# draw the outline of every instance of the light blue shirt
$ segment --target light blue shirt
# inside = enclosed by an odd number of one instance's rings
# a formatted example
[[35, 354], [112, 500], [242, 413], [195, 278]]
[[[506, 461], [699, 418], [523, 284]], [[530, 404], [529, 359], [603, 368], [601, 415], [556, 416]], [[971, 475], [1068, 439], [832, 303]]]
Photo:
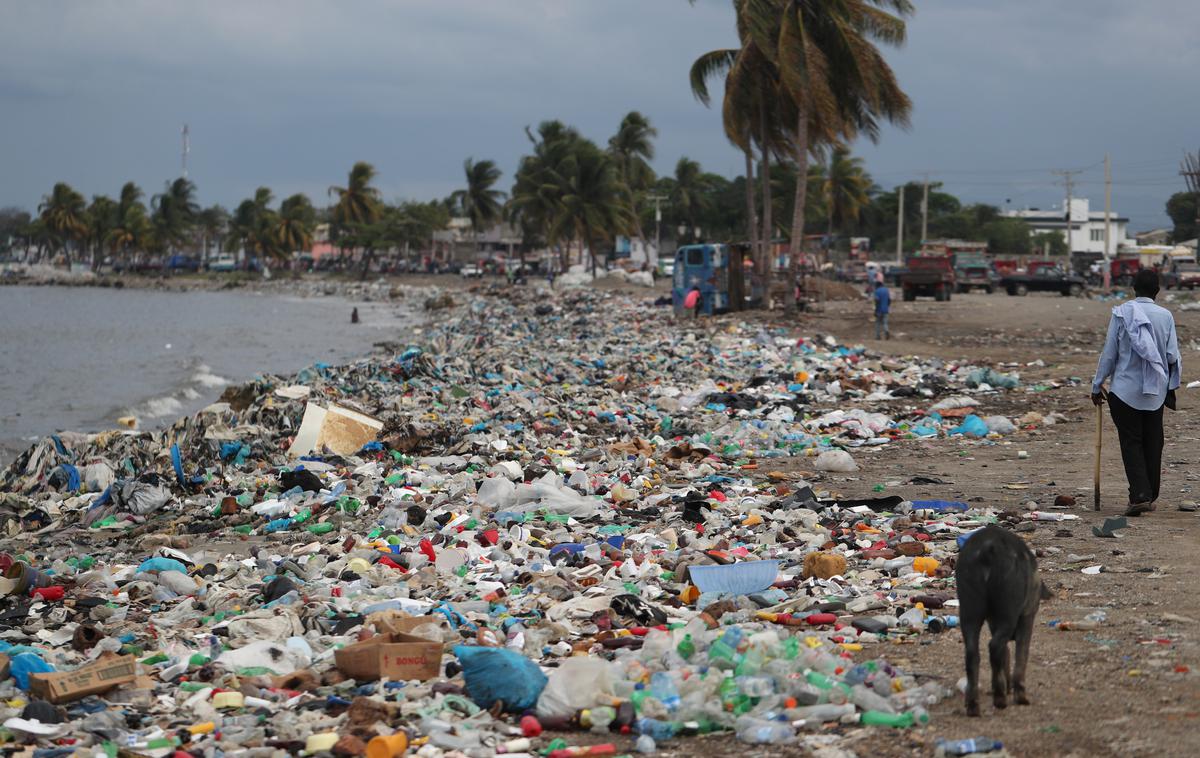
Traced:
[[1110, 392], [1116, 395], [1121, 401], [1138, 410], [1155, 411], [1164, 405], [1167, 391], [1180, 387], [1181, 368], [1180, 355], [1174, 321], [1169, 311], [1155, 304], [1150, 298], [1138, 297], [1136, 301], [1150, 322], [1154, 344], [1166, 367], [1167, 381], [1157, 392], [1149, 393], [1144, 392], [1148, 362], [1137, 353], [1121, 319], [1115, 315], [1111, 317], [1104, 347], [1098, 365], [1092, 388], [1093, 393], [1098, 393], [1105, 381], [1111, 378]]

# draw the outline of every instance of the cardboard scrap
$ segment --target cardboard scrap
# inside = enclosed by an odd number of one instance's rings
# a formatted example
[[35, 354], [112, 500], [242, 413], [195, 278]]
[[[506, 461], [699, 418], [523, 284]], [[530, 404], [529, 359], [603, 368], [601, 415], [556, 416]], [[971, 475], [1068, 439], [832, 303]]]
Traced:
[[366, 640], [335, 651], [335, 663], [341, 674], [359, 681], [371, 681], [383, 678], [400, 681], [415, 680], [425, 681], [440, 674], [443, 643], [400, 632], [393, 633], [377, 635]]
[[309, 402], [306, 406], [300, 427], [288, 452], [289, 456], [296, 457], [327, 449], [337, 455], [350, 455], [356, 453], [366, 444], [375, 440], [383, 427], [382, 422], [369, 416], [331, 404], [327, 409]]
[[94, 694], [102, 693], [120, 685], [131, 683], [137, 678], [135, 657], [131, 655], [102, 657], [98, 660], [73, 671], [30, 674], [30, 692], [43, 699], [55, 704], [69, 702]]

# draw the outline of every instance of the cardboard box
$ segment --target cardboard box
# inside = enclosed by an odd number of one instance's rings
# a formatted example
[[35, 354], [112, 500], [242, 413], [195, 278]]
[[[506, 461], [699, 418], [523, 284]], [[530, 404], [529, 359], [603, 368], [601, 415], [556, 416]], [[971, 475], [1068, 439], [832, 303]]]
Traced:
[[374, 636], [364, 641], [335, 651], [335, 662], [338, 669], [345, 676], [360, 681], [370, 681], [385, 678], [393, 680], [427, 680], [440, 675], [443, 643], [400, 632], [393, 632]]
[[30, 692], [36, 696], [55, 704], [73, 701], [94, 694], [102, 693], [120, 685], [134, 682], [136, 678], [136, 658], [131, 655], [105, 657], [73, 671], [49, 673], [35, 673], [30, 675]]
[[310, 402], [306, 407], [300, 426], [288, 451], [291, 457], [298, 457], [327, 449], [338, 455], [351, 455], [358, 452], [367, 442], [375, 441], [383, 426], [380, 420], [331, 404], [327, 409]]

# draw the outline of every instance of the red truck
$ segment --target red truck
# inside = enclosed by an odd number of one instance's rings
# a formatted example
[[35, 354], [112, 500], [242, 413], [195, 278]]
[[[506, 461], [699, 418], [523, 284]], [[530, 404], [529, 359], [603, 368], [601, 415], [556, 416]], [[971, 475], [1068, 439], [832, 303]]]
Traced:
[[950, 257], [938, 255], [911, 256], [907, 261], [905, 270], [900, 276], [903, 301], [913, 301], [919, 296], [932, 296], [938, 301], [949, 301], [956, 286], [955, 274]]

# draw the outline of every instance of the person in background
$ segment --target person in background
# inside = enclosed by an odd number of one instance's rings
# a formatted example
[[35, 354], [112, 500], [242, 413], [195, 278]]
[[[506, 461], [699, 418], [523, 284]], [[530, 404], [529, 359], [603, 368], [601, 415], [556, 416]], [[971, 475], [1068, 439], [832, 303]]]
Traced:
[[[1155, 509], [1160, 490], [1162, 452], [1164, 444], [1163, 407], [1176, 408], [1175, 391], [1180, 385], [1181, 366], [1177, 335], [1172, 313], [1154, 303], [1160, 287], [1159, 274], [1144, 268], [1134, 276], [1134, 299], [1113, 308], [1105, 342], [1092, 385], [1092, 402], [1098, 406], [1108, 401], [1113, 422], [1118, 432], [1123, 463], [1129, 487], [1128, 516], [1138, 516]], [[1103, 384], [1110, 379], [1111, 383], [1106, 393]]]
[[876, 339], [890, 339], [890, 331], [888, 320], [890, 309], [891, 296], [889, 290], [884, 282], [882, 272], [876, 274], [876, 279], [873, 297], [875, 308], [875, 319]]

